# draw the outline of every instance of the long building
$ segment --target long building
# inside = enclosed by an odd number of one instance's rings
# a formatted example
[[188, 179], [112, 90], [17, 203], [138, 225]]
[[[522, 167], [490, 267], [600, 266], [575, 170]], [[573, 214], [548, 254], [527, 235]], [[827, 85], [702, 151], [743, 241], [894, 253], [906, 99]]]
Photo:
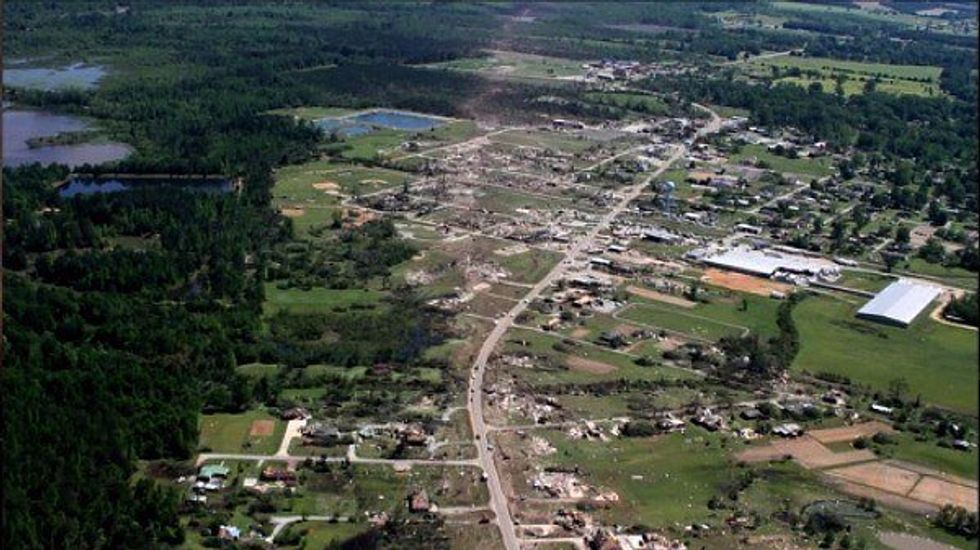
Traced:
[[903, 327], [909, 326], [912, 322], [941, 292], [940, 288], [930, 285], [916, 283], [908, 280], [899, 280], [886, 287], [860, 309], [857, 314], [858, 317]]
[[773, 277], [779, 271], [801, 274], [814, 275], [836, 272], [840, 269], [832, 263], [826, 260], [798, 255], [777, 252], [770, 250], [754, 250], [743, 247], [738, 247], [702, 259], [706, 264], [714, 266], [742, 272], [764, 277]]

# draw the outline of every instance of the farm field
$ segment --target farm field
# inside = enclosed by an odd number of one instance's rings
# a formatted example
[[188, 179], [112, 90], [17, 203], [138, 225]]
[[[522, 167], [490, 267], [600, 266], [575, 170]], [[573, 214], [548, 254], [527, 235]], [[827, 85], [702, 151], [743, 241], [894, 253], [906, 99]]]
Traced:
[[285, 430], [285, 424], [265, 411], [253, 409], [244, 413], [236, 414], [221, 414], [201, 415], [199, 423], [200, 427], [199, 448], [208, 448], [211, 452], [226, 453], [237, 453], [272, 454], [277, 450]]
[[839, 73], [870, 76], [877, 76], [885, 78], [904, 80], [916, 79], [931, 82], [937, 82], [942, 71], [941, 67], [935, 66], [909, 65], [898, 65], [879, 63], [872, 63], [814, 57], [788, 56], [768, 58], [757, 63], [761, 65], [771, 65], [781, 67], [797, 67], [803, 70], [814, 70], [829, 73]]
[[775, 322], [777, 312], [780, 302], [774, 299], [745, 293], [735, 293], [724, 291], [717, 291], [722, 295], [709, 297], [707, 303], [700, 302], [692, 308], [685, 308], [658, 301], [650, 301], [638, 296], [633, 297], [631, 301], [637, 305], [619, 315], [624, 318], [654, 324], [658, 322], [674, 323], [678, 328], [673, 329], [683, 332], [687, 329], [720, 335], [743, 332], [739, 327], [743, 327], [764, 337], [773, 336], [778, 332]]
[[795, 308], [793, 316], [800, 334], [801, 350], [793, 364], [794, 369], [815, 373], [824, 371], [849, 376], [853, 382], [870, 385], [877, 389], [886, 389], [890, 381], [903, 377], [915, 393], [921, 393], [924, 401], [968, 413], [975, 412], [978, 405], [976, 380], [978, 355], [976, 333], [934, 322], [924, 312], [907, 330], [859, 319], [854, 316], [860, 304], [823, 297], [808, 297]]
[[[878, 80], [875, 85], [875, 91], [898, 95], [905, 94], [929, 97], [941, 95], [938, 84], [899, 79], [887, 78]], [[782, 77], [774, 82], [781, 84], [789, 84], [807, 88], [813, 83], [819, 83], [824, 93], [835, 93], [837, 83], [835, 79], [829, 77], [815, 78], [808, 76], [794, 77]], [[841, 84], [845, 97], [865, 93], [865, 84], [871, 77], [848, 75], [848, 79]]]

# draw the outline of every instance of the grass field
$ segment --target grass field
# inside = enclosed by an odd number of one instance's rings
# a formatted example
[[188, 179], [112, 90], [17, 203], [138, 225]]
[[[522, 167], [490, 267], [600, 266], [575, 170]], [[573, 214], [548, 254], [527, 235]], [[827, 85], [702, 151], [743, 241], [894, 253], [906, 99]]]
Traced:
[[[709, 303], [700, 303], [692, 308], [684, 308], [666, 303], [649, 300], [633, 295], [630, 300], [637, 305], [625, 311], [620, 317], [655, 324], [657, 320], [664, 322], [674, 322], [684, 332], [683, 328], [689, 326], [696, 330], [703, 324], [702, 332], [713, 332], [724, 335], [732, 332], [733, 326], [744, 327], [764, 337], [776, 335], [778, 331], [775, 321], [780, 302], [770, 298], [747, 294], [718, 290], [711, 287], [709, 292], [718, 294], [709, 298]], [[744, 299], [746, 308], [742, 310], [742, 299]], [[671, 327], [663, 325], [665, 329]]]
[[978, 463], [978, 453], [976, 448], [966, 451], [962, 451], [940, 447], [933, 441], [916, 441], [912, 435], [907, 433], [899, 433], [894, 436], [898, 443], [897, 445], [888, 445], [884, 447], [889, 457], [933, 468], [946, 473], [976, 480], [980, 477], [980, 463]]
[[[286, 424], [262, 410], [251, 410], [240, 414], [223, 414], [201, 415], [199, 423], [200, 429], [199, 448], [208, 448], [213, 452], [237, 453], [245, 451], [257, 454], [273, 454], [277, 449], [282, 439]], [[265, 436], [249, 436], [253, 421], [271, 421], [275, 424], [272, 434]]]
[[621, 318], [639, 322], [654, 327], [661, 328], [693, 337], [706, 340], [714, 341], [729, 335], [738, 335], [744, 332], [742, 328], [719, 323], [707, 317], [703, 317], [699, 314], [690, 314], [682, 311], [678, 308], [649, 304], [635, 304], [624, 309], [620, 315]]
[[[368, 525], [364, 523], [339, 523], [317, 522], [307, 521], [309, 522], [299, 522], [291, 525], [280, 534], [280, 538], [290, 537], [294, 533], [299, 533], [303, 536], [301, 544], [297, 547], [308, 548], [326, 548], [333, 544], [339, 544], [368, 529]], [[277, 546], [283, 548], [295, 548], [298, 546], [282, 545], [277, 542]]]
[[317, 106], [306, 106], [308, 107], [285, 108], [277, 109], [269, 111], [269, 114], [274, 114], [286, 116], [297, 117], [303, 120], [312, 121], [327, 117], [344, 116], [356, 112], [355, 110], [341, 107]]
[[899, 270], [912, 275], [920, 274], [938, 278], [951, 285], [966, 289], [975, 290], [978, 285], [978, 274], [959, 267], [949, 267], [938, 264], [932, 264], [918, 257], [913, 257], [909, 259], [907, 268]]
[[843, 270], [841, 279], [835, 283], [836, 285], [861, 290], [876, 292], [881, 290], [897, 280], [896, 277], [872, 273], [849, 270]]
[[283, 310], [293, 313], [311, 313], [329, 311], [338, 308], [347, 308], [354, 305], [378, 305], [385, 294], [381, 291], [366, 289], [338, 289], [316, 288], [309, 290], [302, 290], [297, 288], [279, 289], [275, 283], [265, 283], [265, 294], [266, 298], [263, 304], [263, 311], [268, 316]]
[[797, 67], [803, 70], [814, 70], [827, 73], [837, 73], [870, 76], [878, 76], [885, 78], [905, 80], [914, 79], [924, 79], [937, 84], [942, 68], [937, 66], [899, 65], [850, 61], [827, 58], [792, 56], [788, 56], [772, 57], [756, 63], [763, 65], [771, 65], [781, 67]]
[[629, 93], [591, 92], [585, 94], [585, 98], [590, 101], [597, 103], [615, 106], [632, 110], [638, 110], [650, 114], [663, 114], [667, 112], [668, 108], [666, 104], [658, 97], [644, 94]]
[[824, 297], [809, 297], [797, 306], [793, 314], [801, 337], [801, 349], [792, 366], [798, 370], [805, 369], [811, 372], [827, 371], [849, 376], [853, 381], [884, 390], [892, 379], [904, 378], [915, 393], [921, 393], [924, 401], [974, 415], [978, 405], [977, 385], [978, 377], [977, 365], [978, 353], [976, 333], [936, 323], [924, 313], [907, 329], [893, 327], [858, 319], [854, 316], [860, 305]]
[[[504, 350], [513, 353], [530, 353], [539, 358], [541, 364], [547, 362], [558, 368], [534, 368], [513, 370], [511, 373], [526, 379], [533, 384], [574, 383], [585, 383], [605, 380], [634, 379], [640, 380], [679, 379], [690, 378], [696, 376], [686, 370], [664, 366], [660, 367], [642, 367], [635, 364], [632, 356], [592, 345], [582, 344], [571, 346], [564, 344], [566, 351], [556, 350], [554, 346], [561, 343], [563, 338], [559, 336], [521, 328], [512, 328], [504, 337]], [[615, 368], [606, 372], [592, 372], [571, 367], [576, 362], [576, 358], [602, 363]]]
[[[624, 438], [604, 443], [571, 440], [562, 432], [546, 432], [546, 437], [559, 451], [545, 462], [554, 465], [578, 466], [584, 469], [583, 481], [589, 485], [616, 491], [620, 498], [619, 502], [608, 510], [596, 512], [612, 521], [624, 525], [642, 524], [654, 527], [667, 527], [705, 519], [709, 512], [706, 505], [708, 501], [730, 477], [730, 468], [726, 452], [721, 446], [722, 437], [691, 427], [686, 434], [671, 434], [655, 438]], [[632, 476], [642, 476], [639, 480]]]
[[256, 379], [274, 376], [282, 369], [281, 365], [257, 363], [238, 365], [236, 368], [236, 372], [250, 378]]
[[834, 172], [830, 157], [792, 159], [770, 153], [765, 146], [748, 144], [743, 146], [740, 152], [730, 157], [730, 163], [738, 163], [752, 158], [765, 163], [773, 170], [778, 172], [820, 177], [830, 175]]
[[513, 145], [535, 147], [546, 149], [554, 149], [573, 154], [581, 152], [597, 144], [593, 141], [572, 135], [553, 132], [546, 132], [518, 129], [495, 135], [489, 139], [494, 142]]
[[548, 79], [578, 75], [582, 73], [581, 62], [575, 60], [506, 51], [491, 51], [486, 57], [466, 58], [440, 63], [431, 64], [429, 67], [446, 68], [455, 70], [477, 72], [503, 77]]

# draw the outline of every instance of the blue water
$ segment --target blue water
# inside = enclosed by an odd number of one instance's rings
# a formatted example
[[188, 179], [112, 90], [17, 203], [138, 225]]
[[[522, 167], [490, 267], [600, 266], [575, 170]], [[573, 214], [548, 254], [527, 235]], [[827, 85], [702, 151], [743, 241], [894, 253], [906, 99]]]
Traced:
[[233, 187], [230, 180], [217, 178], [191, 178], [173, 179], [165, 177], [154, 178], [150, 177], [134, 178], [119, 177], [111, 178], [100, 178], [81, 176], [75, 176], [59, 188], [59, 196], [69, 198], [79, 195], [89, 195], [99, 193], [112, 193], [131, 190], [141, 187], [155, 186], [160, 187], [174, 187], [201, 192], [215, 193], [230, 192]]
[[3, 82], [4, 86], [18, 87], [50, 91], [75, 88], [85, 90], [95, 88], [102, 77], [107, 73], [102, 66], [78, 63], [57, 69], [45, 68], [6, 68], [3, 72]]
[[441, 126], [445, 123], [440, 119], [421, 115], [405, 113], [394, 111], [380, 110], [347, 117], [330, 117], [317, 120], [315, 124], [328, 133], [336, 131], [341, 137], [355, 137], [367, 134], [381, 128], [411, 131], [424, 131]]
[[3, 166], [12, 167], [38, 162], [45, 165], [57, 163], [75, 167], [85, 164], [98, 164], [118, 160], [127, 156], [131, 151], [127, 145], [115, 142], [101, 143], [85, 143], [70, 145], [53, 145], [31, 148], [27, 143], [30, 138], [53, 137], [66, 132], [75, 132], [91, 129], [86, 122], [76, 117], [36, 111], [4, 110], [2, 115], [3, 129]]

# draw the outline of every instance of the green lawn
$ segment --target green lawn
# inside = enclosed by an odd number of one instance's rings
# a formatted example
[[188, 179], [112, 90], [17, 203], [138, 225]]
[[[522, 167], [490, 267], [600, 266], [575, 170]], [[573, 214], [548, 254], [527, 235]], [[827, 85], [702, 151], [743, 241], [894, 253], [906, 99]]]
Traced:
[[949, 267], [938, 264], [930, 263], [919, 257], [913, 257], [909, 259], [907, 268], [900, 270], [908, 273], [912, 275], [919, 274], [931, 276], [941, 279], [949, 284], [966, 289], [975, 290], [978, 285], [978, 274], [959, 267]]
[[[694, 308], [685, 308], [632, 295], [631, 301], [634, 305], [624, 310], [619, 316], [624, 319], [633, 320], [704, 338], [715, 339], [728, 334], [740, 334], [743, 327], [764, 337], [776, 335], [778, 331], [775, 321], [780, 302], [770, 298], [715, 289], [708, 290], [719, 295], [709, 297], [709, 303], [698, 303]], [[743, 299], [745, 307], [743, 311]]]
[[978, 406], [977, 383], [978, 346], [975, 332], [936, 323], [924, 312], [907, 330], [858, 319], [854, 315], [863, 302], [850, 303], [825, 297], [811, 296], [800, 303], [794, 311], [794, 318], [800, 333], [801, 349], [793, 365], [796, 370], [805, 369], [814, 373], [824, 371], [846, 375], [857, 383], [868, 384], [878, 389], [885, 390], [892, 379], [905, 378], [914, 393], [920, 393], [925, 401], [975, 415]]
[[[270, 454], [275, 452], [281, 442], [286, 424], [262, 410], [251, 410], [240, 414], [221, 414], [201, 415], [199, 422], [200, 429], [199, 448], [209, 448], [212, 452]], [[250, 430], [253, 422], [258, 420], [273, 420], [275, 427], [272, 434], [267, 436], [250, 436]]]
[[[325, 548], [332, 544], [339, 544], [368, 529], [369, 525], [365, 523], [333, 523], [308, 521], [310, 522], [299, 522], [291, 525], [280, 534], [280, 538], [291, 536], [294, 532], [303, 534], [302, 542], [299, 547], [306, 548]], [[277, 547], [292, 548], [297, 546], [285, 546], [277, 543]]]
[[546, 132], [518, 129], [495, 135], [490, 138], [492, 142], [513, 145], [537, 147], [547, 149], [555, 149], [572, 154], [582, 152], [597, 143], [593, 141], [572, 135], [555, 132]]
[[751, 158], [764, 162], [773, 170], [778, 172], [820, 177], [830, 175], [834, 172], [830, 157], [792, 159], [770, 153], [764, 145], [748, 144], [743, 146], [740, 152], [729, 157], [732, 163], [738, 163]]
[[386, 292], [369, 289], [340, 289], [314, 288], [310, 290], [302, 290], [297, 288], [283, 289], [278, 288], [275, 283], [265, 283], [265, 294], [266, 298], [263, 307], [264, 313], [268, 316], [283, 310], [293, 313], [312, 313], [328, 311], [338, 308], [348, 308], [352, 306], [379, 305]]
[[740, 327], [731, 326], [719, 323], [709, 318], [703, 317], [698, 314], [683, 312], [678, 308], [649, 304], [634, 304], [624, 309], [620, 315], [622, 319], [630, 320], [656, 327], [702, 339], [714, 341], [729, 335], [738, 335], [744, 332]]
[[827, 58], [791, 56], [786, 55], [763, 60], [757, 63], [763, 65], [772, 65], [780, 67], [797, 67], [803, 70], [814, 70], [829, 73], [837, 73], [870, 76], [878, 76], [895, 79], [926, 79], [933, 82], [938, 82], [942, 68], [937, 66], [899, 65], [841, 60]]
[[432, 64], [427, 66], [439, 68], [447, 68], [455, 70], [477, 72], [499, 76], [522, 78], [555, 78], [565, 76], [574, 76], [582, 73], [581, 62], [575, 60], [506, 51], [494, 51], [484, 57], [464, 58], [446, 62]]
[[977, 449], [962, 451], [938, 446], [935, 441], [916, 441], [912, 435], [907, 433], [895, 434], [898, 445], [884, 445], [885, 452], [892, 458], [930, 467], [946, 473], [976, 480], [980, 477], [980, 466]]
[[[899, 79], [879, 79], [876, 85], [875, 91], [897, 95], [907, 94], [929, 97], [943, 95], [938, 83], [923, 82]], [[778, 79], [776, 83], [791, 84], [806, 88], [812, 83], [818, 82], [825, 93], [834, 93], [836, 89], [836, 81], [829, 76], [815, 79], [806, 76], [801, 77], [786, 77]], [[858, 75], [848, 75], [848, 79], [842, 83], [842, 87], [845, 96], [864, 94], [865, 82], [871, 78]]]
[[[691, 426], [686, 434], [671, 434], [654, 438], [623, 438], [603, 443], [571, 440], [562, 432], [546, 432], [547, 439], [557, 448], [557, 453], [546, 459], [548, 465], [580, 466], [583, 470], [582, 481], [598, 488], [615, 490], [621, 499], [614, 507], [596, 513], [623, 525], [641, 524], [664, 528], [705, 519], [709, 513], [707, 503], [731, 477], [731, 467], [720, 436]], [[632, 476], [643, 476], [639, 480]]]
[[843, 270], [841, 279], [834, 284], [845, 287], [873, 292], [878, 292], [897, 280], [897, 277], [872, 273], [849, 270]]
[[275, 376], [282, 368], [280, 365], [259, 363], [252, 363], [240, 365], [235, 369], [238, 373], [250, 378], [256, 379]]

